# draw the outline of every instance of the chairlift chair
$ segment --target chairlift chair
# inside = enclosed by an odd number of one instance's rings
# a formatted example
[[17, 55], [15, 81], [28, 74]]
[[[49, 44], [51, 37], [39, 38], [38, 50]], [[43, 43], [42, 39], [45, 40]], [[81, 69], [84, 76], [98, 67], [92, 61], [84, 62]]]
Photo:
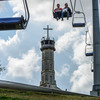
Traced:
[[87, 46], [86, 44], [85, 51], [85, 55], [88, 56], [93, 56], [93, 53], [94, 52], [90, 51], [94, 49], [90, 47], [92, 47], [92, 44], [88, 44]]
[[[80, 1], [80, 3], [82, 11], [80, 12], [81, 11], [76, 11], [75, 7], [76, 9], [76, 0], [75, 0], [74, 5], [74, 11], [72, 21], [72, 26], [75, 27], [85, 27], [86, 23], [86, 19], [83, 9], [81, 0]], [[76, 23], [75, 21], [78, 17], [78, 21]], [[79, 15], [76, 17], [74, 16]], [[83, 23], [82, 21], [83, 19]], [[82, 16], [79, 16], [80, 15]]]
[[[53, 10], [52, 8], [53, 18], [57, 19], [56, 18], [54, 14], [55, 4], [55, 2], [57, 0], [53, 0]], [[72, 1], [70, 0], [71, 9], [73, 13], [73, 10]], [[63, 17], [65, 17], [63, 18], [67, 17], [67, 13], [68, 12], [64, 13]], [[69, 15], [69, 17], [72, 17], [72, 13]]]
[[[88, 31], [86, 31], [85, 44], [86, 42], [85, 51], [85, 55], [88, 56], [93, 56], [93, 44], [92, 43], [88, 43], [87, 38], [88, 40], [87, 35], [88, 37]], [[91, 39], [90, 34], [89, 37], [91, 42], [92, 42]]]
[[[76, 12], [73, 14], [72, 25], [73, 27], [85, 27], [86, 24], [85, 14], [83, 12]], [[76, 13], [77, 15], [79, 14], [82, 15], [82, 17], [75, 17]], [[78, 18], [78, 20], [80, 20], [80, 22], [75, 22], [75, 19], [77, 19]], [[81, 22], [83, 18], [83, 22]], [[80, 19], [81, 19], [81, 20]]]
[[[29, 12], [27, 2], [27, 0], [23, 0], [23, 2], [25, 13], [25, 19], [23, 15], [20, 16], [22, 17], [18, 17], [6, 18], [0, 18], [0, 31], [7, 30], [16, 30], [25, 29], [27, 26], [29, 19]], [[9, 1], [7, 0], [0, 0], [1, 1]]]
[[86, 53], [86, 56], [93, 56], [93, 55], [92, 51], [91, 53]]

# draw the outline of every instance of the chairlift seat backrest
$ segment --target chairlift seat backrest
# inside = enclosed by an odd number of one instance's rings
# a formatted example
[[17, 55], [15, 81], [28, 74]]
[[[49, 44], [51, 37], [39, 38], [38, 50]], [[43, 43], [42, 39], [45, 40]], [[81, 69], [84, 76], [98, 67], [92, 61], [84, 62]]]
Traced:
[[93, 53], [86, 53], [86, 56], [93, 56]]
[[11, 30], [24, 29], [24, 27], [25, 21], [23, 16], [19, 17], [15, 17], [11, 18], [0, 18], [0, 30]]

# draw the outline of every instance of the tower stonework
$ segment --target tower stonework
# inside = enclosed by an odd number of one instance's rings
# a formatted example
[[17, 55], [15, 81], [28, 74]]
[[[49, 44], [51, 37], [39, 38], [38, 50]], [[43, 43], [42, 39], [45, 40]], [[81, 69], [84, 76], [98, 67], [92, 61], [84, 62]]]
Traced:
[[49, 28], [49, 26], [46, 27], [48, 28], [44, 28], [46, 31], [47, 29], [47, 37], [46, 38], [44, 37], [42, 38], [41, 43], [41, 48], [40, 48], [42, 52], [42, 64], [41, 79], [40, 86], [52, 88], [57, 88], [57, 87], [55, 79], [54, 63], [54, 55], [55, 47], [55, 43], [54, 39], [50, 39], [49, 34], [49, 30], [53, 30]]

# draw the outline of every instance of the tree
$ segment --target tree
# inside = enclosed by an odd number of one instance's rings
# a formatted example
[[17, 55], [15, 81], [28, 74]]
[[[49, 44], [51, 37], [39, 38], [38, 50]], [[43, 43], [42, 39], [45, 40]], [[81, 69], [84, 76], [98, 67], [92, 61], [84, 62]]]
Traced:
[[1, 72], [5, 70], [5, 67], [1, 67], [1, 63], [0, 65], [0, 75], [1, 73]]

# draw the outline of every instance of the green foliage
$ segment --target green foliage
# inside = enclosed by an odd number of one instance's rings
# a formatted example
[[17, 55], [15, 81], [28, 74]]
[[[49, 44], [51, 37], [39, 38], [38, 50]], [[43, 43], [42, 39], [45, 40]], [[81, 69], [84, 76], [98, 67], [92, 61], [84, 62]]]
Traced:
[[73, 95], [75, 96], [71, 95], [62, 95], [50, 93], [35, 92], [29, 91], [23, 91], [19, 90], [7, 89], [1, 89], [0, 87], [0, 100], [100, 100], [100, 98], [93, 97], [81, 96], [77, 96]]
[[1, 67], [0, 65], [0, 72], [4, 71], [5, 69], [5, 67]]
[[0, 100], [24, 100], [19, 98], [14, 98], [3, 96], [2, 97], [1, 95]]

